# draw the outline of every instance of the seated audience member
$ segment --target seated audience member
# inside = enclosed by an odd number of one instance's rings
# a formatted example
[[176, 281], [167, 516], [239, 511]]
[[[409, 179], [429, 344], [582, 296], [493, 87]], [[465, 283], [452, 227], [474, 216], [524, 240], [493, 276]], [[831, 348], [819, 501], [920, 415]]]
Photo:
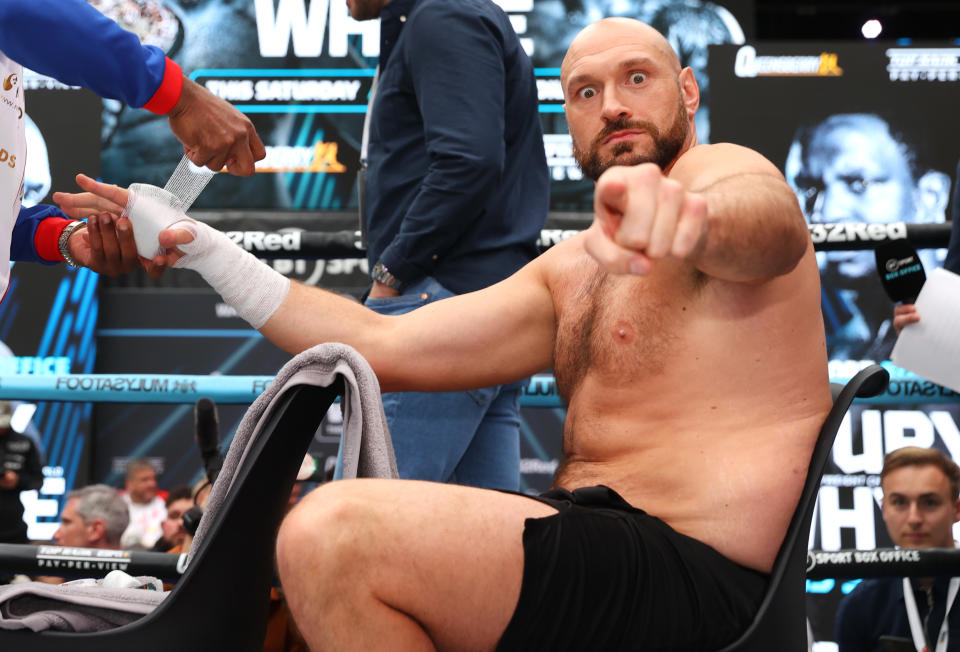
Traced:
[[69, 492], [61, 514], [61, 525], [54, 534], [54, 539], [59, 546], [111, 549], [121, 549], [121, 538], [129, 523], [129, 515], [126, 503], [117, 489], [101, 484], [96, 484]]
[[123, 498], [127, 505], [130, 515], [130, 523], [122, 538], [122, 547], [129, 549], [151, 549], [162, 534], [161, 524], [166, 516], [166, 508], [163, 499], [157, 493], [157, 474], [151, 462], [145, 459], [136, 459], [127, 464], [125, 476], [125, 492]]
[[[277, 551], [279, 573], [290, 609], [311, 648], [393, 649], [632, 649], [717, 650], [739, 636], [755, 613], [803, 485], [811, 451], [831, 403], [817, 266], [810, 237], [795, 195], [774, 165], [752, 150], [728, 144], [698, 146], [694, 118], [700, 100], [697, 82], [660, 33], [632, 19], [606, 19], [584, 29], [571, 44], [561, 69], [566, 115], [579, 165], [596, 183], [594, 225], [555, 246], [509, 278], [483, 290], [438, 301], [403, 315], [385, 317], [336, 294], [290, 282], [201, 222], [183, 221], [159, 235], [168, 252], [162, 262], [195, 269], [263, 335], [292, 354], [322, 342], [346, 342], [367, 357], [385, 391], [450, 391], [509, 383], [552, 366], [568, 408], [563, 437], [564, 456], [550, 492], [538, 497], [459, 486], [407, 480], [360, 479], [323, 484], [298, 503], [280, 529]], [[113, 210], [126, 204], [128, 191], [81, 177], [77, 181], [94, 195], [60, 196], [64, 203]]]
[[[107, 549], [123, 549], [120, 543], [122, 535], [129, 523], [129, 514], [127, 506], [118, 490], [105, 484], [94, 484], [69, 492], [61, 514], [61, 524], [54, 534], [54, 541], [60, 546]], [[60, 584], [68, 579], [57, 576], [36, 576], [35, 580], [52, 584]]]
[[[900, 637], [906, 642], [923, 640], [928, 652], [960, 650], [960, 609], [953, 604], [960, 578], [939, 577], [914, 579], [892, 577], [868, 579], [862, 582], [840, 603], [836, 619], [836, 637], [840, 652], [872, 652], [884, 649], [879, 642], [881, 636]], [[960, 467], [938, 450], [907, 446], [887, 454], [881, 474], [881, 486], [883, 491], [882, 514], [888, 533], [895, 544], [902, 548], [954, 548], [953, 526], [960, 518]], [[939, 647], [938, 642], [947, 633], [950, 646]], [[919, 626], [916, 632], [910, 622], [912, 613]], [[949, 612], [948, 622], [944, 623], [944, 613]]]
[[154, 545], [154, 550], [160, 552], [166, 552], [183, 545], [187, 533], [183, 525], [183, 515], [194, 506], [193, 493], [189, 486], [180, 486], [170, 490], [165, 503], [166, 515], [161, 524], [162, 535]]

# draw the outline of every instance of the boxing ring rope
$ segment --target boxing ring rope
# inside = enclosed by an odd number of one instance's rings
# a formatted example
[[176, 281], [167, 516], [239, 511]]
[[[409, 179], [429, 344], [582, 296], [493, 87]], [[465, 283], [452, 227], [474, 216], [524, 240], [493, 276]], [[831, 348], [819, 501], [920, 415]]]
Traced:
[[[952, 223], [821, 223], [808, 225], [816, 251], [869, 250], [884, 242], [906, 239], [916, 248], [934, 248], [947, 247]], [[291, 258], [322, 259], [362, 258], [366, 255], [357, 231], [312, 232], [308, 231], [274, 232], [262, 231], [238, 231], [224, 230], [231, 240], [248, 251], [263, 259], [287, 259]], [[545, 249], [579, 232], [573, 229], [542, 229], [538, 247]]]
[[[29, 575], [48, 575], [70, 577], [104, 575], [112, 570], [121, 570], [135, 576], [148, 575], [175, 583], [186, 569], [187, 555], [143, 551], [113, 550], [21, 544], [0, 544], [0, 566], [4, 571]], [[807, 580], [839, 579], [843, 580], [882, 577], [911, 577], [960, 576], [960, 549], [942, 548], [910, 549], [881, 548], [870, 550], [857, 550], [845, 549], [833, 551], [809, 550], [807, 556]]]
[[882, 548], [870, 550], [843, 549], [834, 551], [810, 550], [807, 556], [807, 579], [813, 580], [834, 579], [854, 579], [880, 577], [911, 577], [960, 576], [960, 549], [951, 548], [898, 549], [892, 548]]
[[[0, 375], [0, 399], [11, 400], [134, 403], [164, 403], [173, 404], [194, 403], [203, 396], [221, 404], [250, 404], [272, 380], [272, 376], [248, 375], [102, 374], [22, 375]], [[896, 404], [905, 402], [950, 403], [960, 401], [957, 393], [885, 361], [880, 363], [890, 372], [891, 380], [885, 391], [876, 397], [856, 400], [869, 404]], [[538, 374], [531, 377], [523, 388], [520, 406], [536, 408], [564, 408], [553, 374]], [[831, 378], [831, 382], [845, 384], [849, 378]]]
[[63, 547], [54, 545], [0, 544], [0, 568], [5, 572], [23, 574], [33, 576], [80, 577], [103, 576], [113, 570], [120, 570], [134, 576], [150, 576], [172, 582], [177, 581], [186, 569], [188, 553], [174, 554], [159, 552]]
[[[89, 576], [93, 574], [104, 575], [112, 570], [121, 570], [135, 576], [142, 575], [157, 577], [166, 581], [176, 581], [186, 569], [187, 554], [173, 554], [157, 552], [60, 547], [51, 545], [0, 544], [0, 560], [4, 571], [29, 575], [49, 575], [69, 577]], [[807, 578], [811, 580], [836, 579], [855, 579], [879, 577], [905, 577], [960, 576], [960, 550], [944, 548], [910, 549], [881, 548], [872, 550], [807, 551]]]

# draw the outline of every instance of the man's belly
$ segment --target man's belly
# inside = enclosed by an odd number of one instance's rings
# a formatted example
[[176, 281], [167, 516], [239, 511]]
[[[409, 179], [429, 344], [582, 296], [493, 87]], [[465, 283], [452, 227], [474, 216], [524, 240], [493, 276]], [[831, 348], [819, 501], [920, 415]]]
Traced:
[[[812, 448], [822, 420], [820, 415], [751, 430], [723, 430], [721, 424], [704, 421], [696, 428], [652, 428], [646, 431], [636, 425], [637, 419], [593, 418], [581, 413], [567, 423], [565, 445], [569, 454], [555, 477], [555, 485], [568, 489], [601, 484], [611, 487], [634, 506], [666, 522], [677, 531], [706, 543], [736, 563], [765, 572], [770, 570], [799, 497], [804, 482]], [[597, 423], [602, 423], [604, 432], [596, 432]], [[594, 431], [586, 430], [586, 423], [593, 423]], [[583, 436], [576, 430], [583, 426]]]

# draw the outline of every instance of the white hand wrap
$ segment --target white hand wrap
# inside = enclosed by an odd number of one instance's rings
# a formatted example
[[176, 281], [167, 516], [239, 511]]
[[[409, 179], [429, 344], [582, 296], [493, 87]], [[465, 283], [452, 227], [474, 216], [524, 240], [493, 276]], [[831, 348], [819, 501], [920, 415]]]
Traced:
[[282, 303], [291, 287], [289, 279], [230, 241], [225, 234], [188, 217], [172, 226], [193, 233], [194, 241], [177, 247], [185, 254], [173, 266], [196, 270], [225, 301], [235, 309], [239, 316], [258, 329], [268, 320]]
[[184, 217], [183, 204], [179, 198], [163, 189], [147, 184], [134, 183], [130, 185], [127, 203], [122, 215], [130, 219], [139, 256], [150, 259], [163, 252], [158, 242], [158, 233]]
[[130, 218], [139, 255], [150, 259], [162, 251], [157, 237], [162, 230], [173, 227], [186, 230], [194, 235], [194, 241], [178, 247], [185, 254], [173, 266], [196, 270], [240, 316], [255, 328], [260, 328], [280, 306], [289, 291], [290, 280], [233, 243], [222, 233], [185, 215], [181, 209], [183, 203], [174, 195], [162, 189], [146, 184], [132, 184], [124, 214]]

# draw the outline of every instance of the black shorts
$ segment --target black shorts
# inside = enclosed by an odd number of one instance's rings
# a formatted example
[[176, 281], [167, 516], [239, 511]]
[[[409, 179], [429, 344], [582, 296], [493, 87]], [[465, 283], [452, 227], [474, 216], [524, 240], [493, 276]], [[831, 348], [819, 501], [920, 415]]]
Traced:
[[498, 650], [574, 650], [715, 651], [734, 640], [752, 621], [768, 581], [768, 575], [735, 564], [704, 543], [679, 533], [659, 519], [629, 505], [617, 493], [603, 485], [570, 491], [555, 489], [536, 498], [560, 510], [549, 517], [526, 519], [523, 537], [525, 561], [519, 602], [498, 646]]

